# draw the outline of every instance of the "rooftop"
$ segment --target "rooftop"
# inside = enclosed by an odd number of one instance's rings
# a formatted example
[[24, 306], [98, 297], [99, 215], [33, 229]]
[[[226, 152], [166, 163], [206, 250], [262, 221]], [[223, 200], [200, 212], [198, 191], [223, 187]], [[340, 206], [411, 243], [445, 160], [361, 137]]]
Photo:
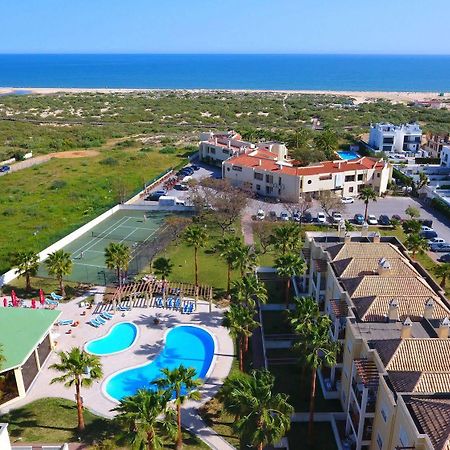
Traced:
[[0, 342], [5, 359], [0, 370], [4, 371], [19, 366], [26, 360], [35, 347], [45, 336], [53, 324], [61, 313], [61, 311], [56, 310], [21, 308], [2, 308], [0, 314]]

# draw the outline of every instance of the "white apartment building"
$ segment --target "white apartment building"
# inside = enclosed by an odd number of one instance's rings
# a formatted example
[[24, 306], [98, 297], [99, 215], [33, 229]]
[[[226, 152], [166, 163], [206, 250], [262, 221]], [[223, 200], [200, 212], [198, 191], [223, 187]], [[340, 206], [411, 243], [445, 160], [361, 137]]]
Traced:
[[279, 154], [260, 148], [248, 153], [235, 156], [223, 162], [222, 167], [222, 175], [224, 179], [228, 179], [233, 185], [260, 195], [276, 198], [282, 201], [291, 202], [296, 202], [305, 195], [315, 196], [322, 191], [333, 191], [342, 196], [356, 196], [364, 185], [371, 185], [379, 195], [385, 192], [392, 177], [392, 166], [381, 159], [362, 157], [354, 160], [346, 161], [342, 160], [321, 162], [304, 167], [296, 167], [286, 159], [281, 148], [280, 150]]
[[419, 125], [415, 124], [403, 124], [398, 126], [388, 123], [375, 123], [377, 124], [371, 125], [369, 139], [369, 146], [376, 150], [387, 152], [417, 152], [420, 148], [422, 136], [422, 131]]
[[448, 146], [443, 146], [441, 150], [440, 157], [441, 162], [441, 166], [446, 168], [450, 169], [450, 145]]

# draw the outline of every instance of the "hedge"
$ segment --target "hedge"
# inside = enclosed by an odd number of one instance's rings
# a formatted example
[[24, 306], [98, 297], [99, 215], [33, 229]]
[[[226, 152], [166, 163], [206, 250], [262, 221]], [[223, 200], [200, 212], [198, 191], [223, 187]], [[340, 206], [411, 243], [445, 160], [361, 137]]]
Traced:
[[450, 205], [449, 205], [443, 201], [437, 198], [433, 198], [431, 201], [431, 206], [435, 209], [443, 214], [446, 218], [450, 219]]

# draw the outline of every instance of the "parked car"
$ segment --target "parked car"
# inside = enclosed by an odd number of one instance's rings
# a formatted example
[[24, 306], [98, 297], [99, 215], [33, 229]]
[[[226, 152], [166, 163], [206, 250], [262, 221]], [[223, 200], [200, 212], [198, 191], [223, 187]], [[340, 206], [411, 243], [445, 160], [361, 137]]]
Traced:
[[396, 220], [400, 222], [402, 222], [403, 219], [399, 216], [399, 215], [395, 214], [391, 216], [391, 220]]
[[286, 211], [280, 213], [280, 220], [283, 221], [289, 221], [289, 215]]
[[450, 244], [446, 243], [435, 243], [437, 244], [432, 244], [430, 247], [431, 250], [435, 252], [450, 252]]
[[298, 211], [294, 211], [292, 215], [292, 219], [296, 222], [301, 222], [301, 216], [299, 212]]
[[145, 200], [150, 201], [158, 201], [161, 196], [165, 196], [166, 195], [166, 191], [164, 190], [157, 190], [157, 191], [150, 193], [150, 195], [145, 198]]
[[332, 217], [333, 222], [335, 223], [339, 223], [342, 219], [342, 214], [338, 212], [333, 212]]
[[4, 165], [0, 167], [0, 172], [3, 172], [4, 173], [9, 171], [10, 170], [10, 166], [6, 165]]
[[437, 233], [433, 230], [431, 231], [421, 231], [419, 234], [421, 237], [428, 240], [438, 237]]
[[346, 197], [342, 197], [341, 202], [345, 204], [349, 204], [354, 202], [354, 198], [353, 197], [345, 196]]
[[271, 220], [276, 220], [277, 218], [277, 212], [273, 210], [269, 212], [269, 216]]
[[376, 216], [371, 214], [369, 215], [368, 216], [367, 223], [370, 225], [378, 225], [378, 221], [376, 217], [374, 217]]
[[198, 171], [200, 168], [201, 167], [197, 165], [193, 165], [191, 166], [194, 171]]
[[364, 223], [364, 216], [361, 214], [355, 214], [354, 219], [355, 224], [359, 225], [363, 225]]
[[259, 220], [264, 220], [265, 216], [265, 212], [261, 209], [260, 208], [257, 212], [256, 217]]
[[426, 227], [432, 228], [433, 221], [428, 219], [421, 219], [417, 220], [422, 224], [420, 225], [428, 226]]
[[445, 239], [440, 237], [438, 237], [428, 240], [428, 243], [430, 246], [434, 244], [442, 243], [446, 243]]
[[434, 231], [431, 227], [424, 225], [421, 226], [421, 231]]
[[313, 218], [311, 213], [310, 212], [306, 212], [302, 215], [301, 220], [301, 222], [304, 223], [309, 223], [313, 222]]
[[326, 223], [326, 216], [324, 212], [320, 212], [318, 213], [317, 214], [317, 222], [322, 223]]
[[182, 191], [186, 191], [190, 189], [189, 188], [186, 184], [180, 183], [179, 183], [174, 186], [175, 191], [176, 190]]
[[438, 257], [438, 261], [445, 263], [450, 263], [450, 253], [446, 253], [448, 254], [442, 255], [439, 259]]
[[378, 221], [379, 225], [387, 226], [390, 225], [390, 221], [388, 216], [386, 215], [380, 215]]

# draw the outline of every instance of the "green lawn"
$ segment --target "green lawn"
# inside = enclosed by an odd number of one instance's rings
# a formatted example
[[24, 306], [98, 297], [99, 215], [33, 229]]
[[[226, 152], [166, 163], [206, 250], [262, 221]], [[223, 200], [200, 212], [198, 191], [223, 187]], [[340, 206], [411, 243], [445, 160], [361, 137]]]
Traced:
[[291, 428], [287, 435], [289, 443], [290, 449], [315, 450], [332, 450], [337, 449], [335, 438], [330, 424], [326, 422], [317, 422], [314, 424], [312, 445], [308, 443], [308, 423], [292, 423]]
[[72, 159], [53, 159], [46, 163], [0, 177], [0, 236], [4, 237], [0, 246], [0, 273], [10, 268], [10, 252], [28, 249], [39, 251], [71, 232], [117, 203], [120, 192], [124, 192], [129, 196], [143, 186], [145, 182], [155, 177], [168, 168], [176, 165], [185, 160], [180, 151], [174, 154], [162, 154], [156, 149], [150, 152], [143, 152], [137, 147], [123, 149], [114, 147], [104, 146], [98, 156]]
[[[76, 406], [74, 402], [58, 398], [47, 398], [35, 401], [21, 408], [13, 410], [8, 414], [0, 417], [0, 422], [10, 423], [8, 428], [12, 443], [18, 440], [25, 443], [51, 443], [78, 442], [79, 436], [84, 444], [91, 445], [95, 442], [107, 441], [113, 449], [131, 449], [129, 445], [120, 441], [117, 431], [117, 426], [113, 421], [97, 416], [85, 409], [86, 431], [80, 436], [76, 430], [77, 420]], [[195, 437], [185, 432], [185, 448], [191, 450], [203, 450], [209, 448]], [[167, 443], [164, 449], [173, 449], [174, 445]]]

